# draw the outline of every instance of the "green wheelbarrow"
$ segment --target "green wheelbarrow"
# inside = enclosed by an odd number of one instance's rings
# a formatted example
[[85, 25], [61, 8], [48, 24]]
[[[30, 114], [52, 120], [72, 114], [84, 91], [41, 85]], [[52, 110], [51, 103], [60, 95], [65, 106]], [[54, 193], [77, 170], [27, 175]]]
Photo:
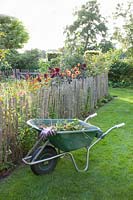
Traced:
[[[53, 126], [58, 123], [66, 123], [66, 120], [68, 123], [74, 121], [74, 119], [31, 119], [27, 121], [27, 124], [38, 131], [39, 133], [39, 136], [37, 141], [33, 147], [23, 159], [22, 159], [24, 163], [30, 165], [31, 169], [32, 170], [34, 174], [39, 175], [47, 174], [53, 171], [56, 166], [58, 159], [67, 155], [70, 156], [71, 159], [74, 165], [76, 170], [79, 172], [83, 172], [88, 170], [89, 164], [89, 152], [92, 147], [102, 139], [112, 130], [115, 128], [117, 128], [121, 127], [125, 125], [124, 123], [119, 124], [114, 126], [109, 129], [104, 133], [102, 131], [99, 127], [92, 125], [86, 122], [90, 119], [98, 114], [94, 113], [86, 118], [84, 121], [80, 120], [78, 120], [79, 124], [82, 126], [82, 130], [62, 131], [58, 131], [54, 134], [45, 136], [41, 134], [40, 133], [42, 133], [42, 124], [44, 124], [49, 127], [49, 126]], [[84, 168], [85, 169], [79, 169], [72, 153], [72, 151], [76, 150], [82, 148], [86, 148], [86, 164]]]

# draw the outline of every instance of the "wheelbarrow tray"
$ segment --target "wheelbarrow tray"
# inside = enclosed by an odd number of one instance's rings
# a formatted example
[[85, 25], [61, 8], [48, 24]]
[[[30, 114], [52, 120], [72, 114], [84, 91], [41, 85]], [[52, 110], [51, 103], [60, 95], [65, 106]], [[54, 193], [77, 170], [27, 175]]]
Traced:
[[[65, 152], [67, 152], [85, 147], [89, 147], [95, 136], [96, 138], [100, 137], [103, 133], [100, 128], [93, 125], [87, 123], [81, 120], [78, 120], [80, 125], [82, 125], [83, 129], [82, 130], [66, 131], [57, 131], [56, 134], [51, 136], [47, 136], [47, 138], [50, 142], [53, 145], [57, 148]], [[28, 121], [28, 124], [40, 132], [42, 131], [42, 128], [40, 128], [42, 125], [51, 126], [55, 125], [57, 122], [62, 123], [67, 122], [71, 122], [75, 120], [73, 119], [32, 119]]]

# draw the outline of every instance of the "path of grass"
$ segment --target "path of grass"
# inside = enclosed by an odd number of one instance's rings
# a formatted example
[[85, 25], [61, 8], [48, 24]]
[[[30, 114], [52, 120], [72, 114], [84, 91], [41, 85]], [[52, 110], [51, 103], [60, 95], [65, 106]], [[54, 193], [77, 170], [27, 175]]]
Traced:
[[[103, 140], [92, 149], [90, 155], [90, 164], [89, 171], [84, 173], [77, 173], [74, 168], [70, 160], [64, 158], [59, 161], [55, 171], [51, 174], [43, 176], [36, 176], [30, 171], [29, 167], [21, 167], [14, 172], [11, 176], [1, 182], [0, 183], [0, 200], [131, 200], [133, 197], [133, 167], [132, 163], [133, 149], [133, 126], [132, 122], [133, 116], [133, 92], [129, 89], [111, 89], [111, 95], [117, 95], [118, 97], [98, 110], [98, 116], [94, 119], [90, 121], [99, 126], [104, 130], [113, 125], [118, 123], [125, 122], [126, 126], [120, 129], [115, 130], [112, 132]], [[84, 150], [80, 150], [75, 153], [78, 159], [79, 164], [83, 164], [85, 160], [82, 154]]]

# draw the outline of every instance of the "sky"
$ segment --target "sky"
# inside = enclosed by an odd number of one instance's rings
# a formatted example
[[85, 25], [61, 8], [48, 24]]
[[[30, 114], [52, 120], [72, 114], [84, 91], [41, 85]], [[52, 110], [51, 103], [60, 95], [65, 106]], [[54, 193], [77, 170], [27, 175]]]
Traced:
[[[63, 33], [64, 30], [66, 26], [72, 24], [73, 20], [74, 20], [73, 15], [73, 13], [76, 8], [80, 8], [80, 6], [86, 2], [88, 1], [86, 0], [0, 0], [0, 14], [4, 14], [16, 17], [23, 22], [23, 24], [28, 32], [30, 37], [29, 41], [28, 42], [24, 47], [24, 49], [31, 49], [36, 48], [44, 50], [53, 49], [57, 49], [63, 47], [64, 39], [65, 39]], [[98, 0], [101, 6], [101, 10], [102, 14], [103, 15], [107, 17], [108, 16], [113, 12], [115, 8], [117, 3], [125, 3], [128, 1], [126, 0]]]

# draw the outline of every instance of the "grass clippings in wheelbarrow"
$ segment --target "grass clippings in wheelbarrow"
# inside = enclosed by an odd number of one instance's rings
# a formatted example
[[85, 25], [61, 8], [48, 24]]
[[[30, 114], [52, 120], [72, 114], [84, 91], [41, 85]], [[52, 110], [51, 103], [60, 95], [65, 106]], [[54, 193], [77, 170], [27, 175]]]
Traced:
[[45, 137], [51, 136], [53, 135], [57, 135], [55, 134], [59, 131], [70, 131], [79, 130], [83, 130], [86, 128], [80, 124], [78, 119], [73, 119], [73, 121], [69, 122], [66, 121], [68, 120], [61, 121], [63, 122], [57, 121], [58, 122], [54, 124], [56, 125], [49, 126], [45, 124], [43, 124], [40, 126], [38, 127], [42, 129], [41, 133], [40, 134], [41, 138], [42, 136]]

